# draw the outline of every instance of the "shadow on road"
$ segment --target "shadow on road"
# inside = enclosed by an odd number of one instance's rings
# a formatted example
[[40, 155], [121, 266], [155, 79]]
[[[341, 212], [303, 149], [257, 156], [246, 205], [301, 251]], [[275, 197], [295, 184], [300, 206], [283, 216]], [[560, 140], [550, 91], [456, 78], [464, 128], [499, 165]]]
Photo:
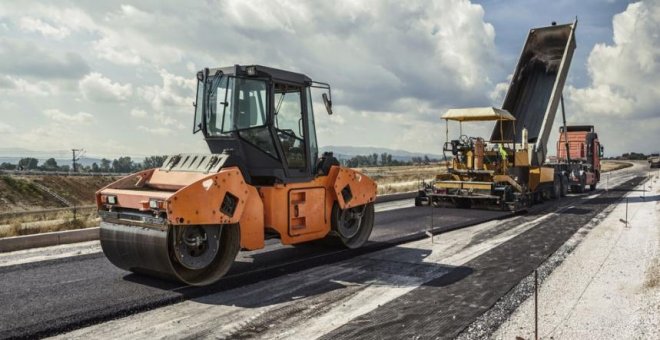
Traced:
[[424, 261], [431, 254], [431, 250], [401, 247], [389, 248], [377, 257], [364, 256], [326, 266], [316, 268], [307, 272], [300, 272], [282, 277], [275, 281], [263, 281], [250, 286], [239, 287], [233, 290], [191, 299], [204, 304], [236, 306], [247, 308], [255, 308], [280, 304], [303, 299], [325, 299], [338, 300], [357, 293], [371, 286], [414, 287], [432, 282], [434, 286], [446, 286], [462, 280], [473, 273], [473, 269], [465, 267], [455, 267]]

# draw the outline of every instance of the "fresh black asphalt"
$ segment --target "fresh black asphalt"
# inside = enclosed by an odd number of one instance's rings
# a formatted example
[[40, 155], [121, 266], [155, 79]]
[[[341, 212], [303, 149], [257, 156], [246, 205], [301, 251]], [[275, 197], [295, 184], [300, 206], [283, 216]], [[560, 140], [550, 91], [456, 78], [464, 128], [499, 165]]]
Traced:
[[[22, 337], [27, 338], [47, 336], [189, 299], [233, 288], [320, 265], [335, 262], [417, 238], [432, 226], [437, 232], [510, 215], [504, 212], [421, 207], [411, 207], [377, 213], [370, 246], [356, 251], [340, 250], [317, 244], [304, 246], [288, 247], [272, 244], [262, 251], [241, 253], [229, 274], [217, 284], [204, 288], [182, 286], [176, 283], [138, 276], [112, 266], [101, 253], [25, 264], [0, 268], [0, 327], [0, 338]], [[454, 272], [439, 278], [336, 330], [334, 336], [363, 338], [391, 334], [449, 337], [454, 336], [531, 271], [588, 220], [610, 203], [618, 191], [613, 191], [545, 222], [542, 227], [532, 229], [461, 267]], [[507, 220], [500, 225], [476, 235], [473, 242], [489, 238], [491, 233], [509, 228], [542, 215], [560, 205], [565, 206], [581, 201], [579, 196], [533, 207], [526, 215]], [[406, 331], [399, 330], [400, 324], [412, 326]]]
[[573, 235], [579, 229], [590, 221], [611, 204], [615, 203], [629, 191], [643, 181], [643, 177], [637, 177], [623, 184], [616, 189], [602, 194], [595, 199], [587, 200], [543, 221], [537, 226], [526, 231], [445, 275], [432, 280], [371, 312], [365, 314], [325, 335], [322, 339], [377, 339], [392, 338], [393, 333], [399, 339], [450, 339], [456, 336], [479, 316], [491, 308], [494, 304], [523, 278], [531, 273]]
[[457, 209], [443, 209], [441, 215], [438, 209], [413, 207], [376, 213], [375, 226], [371, 238], [372, 244], [365, 249], [353, 251], [341, 250], [317, 244], [305, 246], [287, 247], [273, 244], [260, 251], [242, 253], [225, 279], [210, 287], [186, 287], [176, 283], [135, 275], [115, 267], [100, 253], [5, 267], [0, 267], [0, 318], [0, 338], [46, 336], [165, 305], [282, 275], [325, 263], [339, 261], [367, 251], [377, 250], [389, 246], [388, 242], [414, 235], [430, 228], [432, 223], [437, 232], [507, 215], [507, 213], [492, 211], [473, 211]]

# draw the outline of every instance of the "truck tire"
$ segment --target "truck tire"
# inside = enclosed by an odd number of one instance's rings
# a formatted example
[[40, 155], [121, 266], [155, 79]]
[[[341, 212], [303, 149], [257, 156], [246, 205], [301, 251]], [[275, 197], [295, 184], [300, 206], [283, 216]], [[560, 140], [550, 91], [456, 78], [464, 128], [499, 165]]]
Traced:
[[586, 174], [582, 174], [581, 178], [580, 176], [579, 184], [577, 187], [577, 191], [580, 193], [584, 193], [586, 190]]
[[566, 175], [561, 175], [561, 197], [565, 197], [567, 195], [569, 187], [569, 183], [568, 178]]
[[596, 182], [590, 185], [590, 191], [595, 191], [597, 187], [597, 183]]
[[562, 187], [561, 182], [561, 176], [559, 175], [555, 175], [552, 187], [550, 190], [550, 198], [554, 200], [560, 198], [562, 190], [561, 187]]

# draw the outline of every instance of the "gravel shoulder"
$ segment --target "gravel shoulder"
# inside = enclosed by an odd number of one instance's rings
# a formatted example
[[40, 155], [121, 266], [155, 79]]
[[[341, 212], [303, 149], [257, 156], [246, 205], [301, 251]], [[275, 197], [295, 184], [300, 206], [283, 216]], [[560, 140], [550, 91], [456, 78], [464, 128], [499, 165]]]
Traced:
[[[660, 338], [660, 181], [655, 177], [646, 183], [647, 191], [651, 185], [653, 191], [644, 193], [645, 199], [641, 198], [642, 192], [636, 191], [628, 195], [628, 227], [621, 221], [625, 219], [626, 207], [625, 201], [615, 207], [605, 220], [587, 234], [585, 238], [563, 262], [543, 281], [538, 294], [539, 307], [538, 314], [539, 337], [560, 339], [573, 338], [643, 338], [647, 339]], [[519, 307], [499, 328], [491, 337], [498, 339], [534, 338], [534, 301], [533, 296], [522, 303]]]

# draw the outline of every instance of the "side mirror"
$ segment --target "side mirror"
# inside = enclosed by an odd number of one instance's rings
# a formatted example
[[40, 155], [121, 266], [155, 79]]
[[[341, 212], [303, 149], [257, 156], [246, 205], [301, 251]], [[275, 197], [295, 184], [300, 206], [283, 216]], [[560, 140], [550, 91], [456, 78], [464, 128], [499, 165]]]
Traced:
[[332, 115], [332, 102], [328, 97], [326, 93], [323, 93], [322, 96], [323, 100], [326, 110], [329, 115]]
[[599, 156], [599, 157], [603, 157], [604, 153], [604, 146], [600, 145]]

